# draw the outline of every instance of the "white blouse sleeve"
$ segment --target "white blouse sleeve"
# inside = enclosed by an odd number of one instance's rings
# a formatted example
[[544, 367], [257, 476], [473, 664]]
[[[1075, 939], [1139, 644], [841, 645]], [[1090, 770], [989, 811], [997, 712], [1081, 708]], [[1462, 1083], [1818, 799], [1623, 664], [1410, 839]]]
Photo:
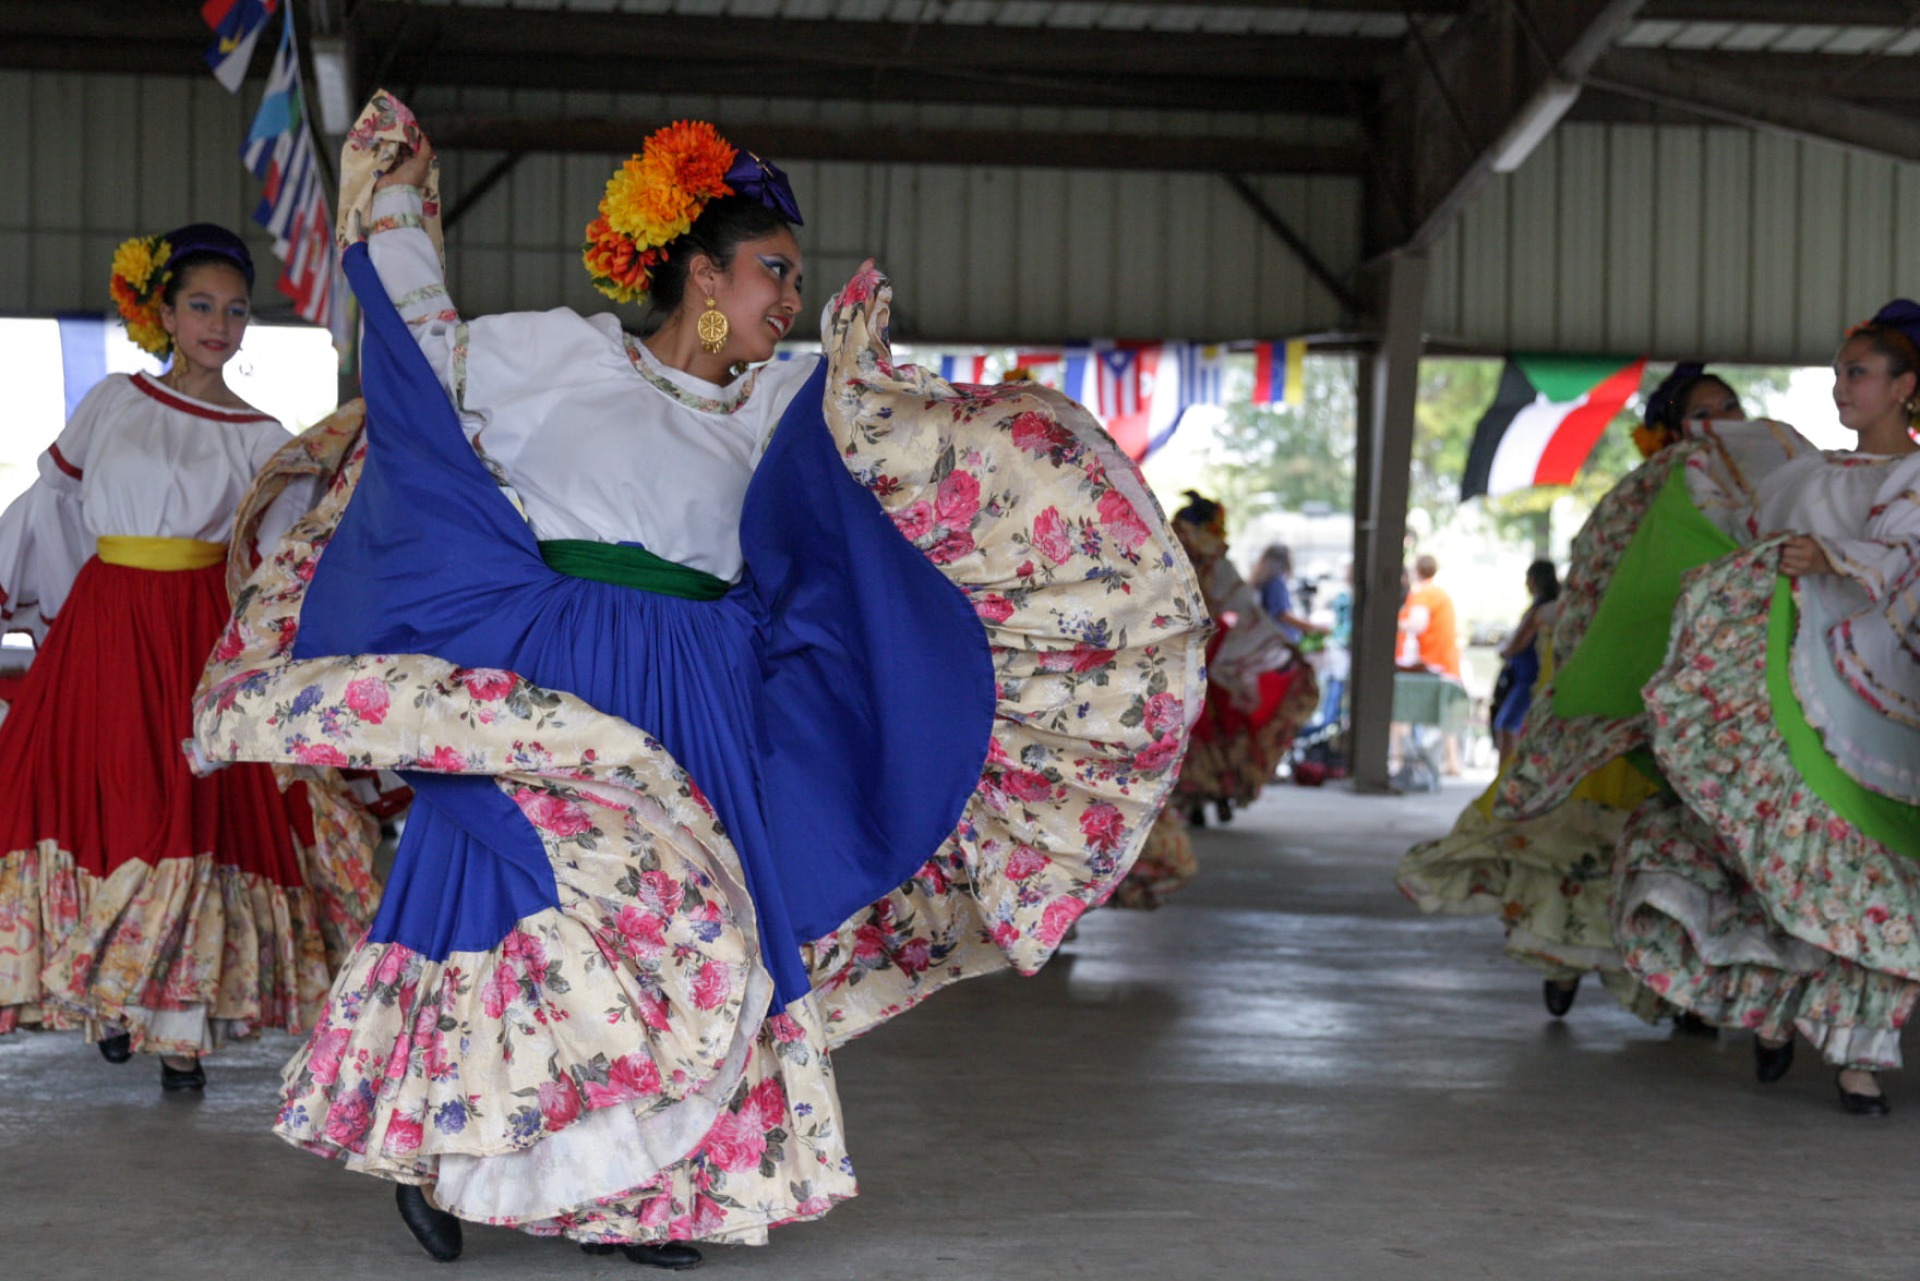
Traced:
[[491, 315], [468, 321], [461, 316], [448, 293], [439, 258], [423, 226], [421, 196], [416, 188], [395, 185], [376, 193], [367, 252], [392, 302], [406, 321], [460, 417], [465, 432], [503, 484], [520, 453], [554, 405], [574, 384], [607, 377], [609, 368], [625, 368], [618, 321], [611, 317], [586, 318], [568, 309]]
[[1884, 600], [1896, 587], [1912, 582], [1920, 555], [1920, 457], [1899, 468], [1877, 495], [1860, 537], [1851, 538], [1815, 531], [1814, 535], [1838, 573], [1854, 581], [1876, 602]]
[[57, 439], [39, 456], [37, 480], [0, 515], [0, 615], [11, 629], [40, 633], [57, 614], [81, 568], [94, 552], [94, 540], [84, 520], [81, 483], [102, 418], [119, 395], [124, 378], [109, 378], [89, 392]]

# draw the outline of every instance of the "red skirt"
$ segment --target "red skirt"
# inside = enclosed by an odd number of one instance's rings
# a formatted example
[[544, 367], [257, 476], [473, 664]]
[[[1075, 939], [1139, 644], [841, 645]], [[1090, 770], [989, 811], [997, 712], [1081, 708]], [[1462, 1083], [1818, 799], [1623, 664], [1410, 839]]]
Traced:
[[303, 852], [312, 844], [312, 819], [301, 786], [282, 794], [270, 766], [238, 765], [196, 779], [181, 749], [192, 734], [191, 699], [205, 661], [228, 619], [224, 566], [166, 572], [111, 565], [96, 558], [86, 563], [0, 729], [0, 932], [0, 1032], [24, 1022], [124, 1026], [142, 1049], [191, 1054], [264, 1025], [303, 1031], [327, 991], [326, 953], [303, 872]]

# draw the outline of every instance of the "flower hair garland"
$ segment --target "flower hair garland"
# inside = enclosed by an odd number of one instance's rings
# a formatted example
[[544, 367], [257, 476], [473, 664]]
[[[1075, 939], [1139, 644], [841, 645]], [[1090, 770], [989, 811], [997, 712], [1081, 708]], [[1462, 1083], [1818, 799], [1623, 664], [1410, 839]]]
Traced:
[[172, 248], [162, 235], [129, 238], [116, 249], [112, 263], [110, 290], [129, 337], [137, 346], [158, 357], [165, 357], [173, 342], [160, 320], [163, 292], [171, 273], [164, 267], [172, 255]]
[[642, 300], [651, 289], [652, 270], [667, 259], [666, 245], [687, 232], [711, 200], [735, 193], [726, 178], [738, 152], [707, 122], [679, 121], [657, 130], [609, 181], [599, 207], [599, 217], [587, 227], [582, 257], [597, 290], [620, 303]]

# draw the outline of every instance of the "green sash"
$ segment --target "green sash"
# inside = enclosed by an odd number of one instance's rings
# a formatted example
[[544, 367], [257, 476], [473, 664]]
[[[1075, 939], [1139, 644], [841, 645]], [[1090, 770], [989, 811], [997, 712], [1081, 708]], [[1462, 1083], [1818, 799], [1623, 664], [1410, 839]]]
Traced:
[[539, 541], [538, 547], [546, 564], [562, 574], [691, 600], [710, 601], [721, 599], [732, 589], [729, 583], [705, 572], [667, 560], [641, 548], [618, 544], [572, 539]]
[[1651, 504], [1617, 564], [1592, 621], [1574, 653], [1554, 675], [1553, 710], [1562, 719], [1589, 714], [1623, 719], [1645, 711], [1640, 691], [1665, 659], [1674, 607], [1684, 572], [1738, 550], [1738, 543], [1712, 524], [1698, 509], [1685, 487], [1684, 468], [1676, 466]]
[[1920, 809], [1869, 790], [1847, 775], [1827, 752], [1817, 730], [1808, 722], [1793, 688], [1790, 670], [1791, 649], [1797, 626], [1797, 612], [1790, 580], [1783, 576], [1777, 580], [1769, 616], [1766, 679], [1774, 721], [1789, 750], [1791, 762], [1814, 793], [1844, 819], [1869, 838], [1902, 855], [1920, 859]]

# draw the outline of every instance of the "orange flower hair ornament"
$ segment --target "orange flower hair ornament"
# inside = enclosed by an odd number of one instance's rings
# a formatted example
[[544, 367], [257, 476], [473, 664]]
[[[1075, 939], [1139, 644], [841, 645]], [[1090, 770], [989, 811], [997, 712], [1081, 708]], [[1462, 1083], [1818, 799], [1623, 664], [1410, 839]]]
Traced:
[[164, 357], [172, 347], [171, 339], [160, 319], [163, 291], [171, 273], [165, 269], [173, 250], [163, 235], [130, 238], [115, 250], [110, 279], [110, 291], [130, 339], [139, 347], [157, 357]]
[[666, 245], [689, 230], [711, 200], [735, 193], [726, 179], [738, 153], [708, 122], [678, 121], [655, 132], [609, 181], [599, 207], [599, 217], [588, 226], [581, 256], [598, 290], [617, 302], [640, 301], [650, 292], [653, 269], [667, 258]]

